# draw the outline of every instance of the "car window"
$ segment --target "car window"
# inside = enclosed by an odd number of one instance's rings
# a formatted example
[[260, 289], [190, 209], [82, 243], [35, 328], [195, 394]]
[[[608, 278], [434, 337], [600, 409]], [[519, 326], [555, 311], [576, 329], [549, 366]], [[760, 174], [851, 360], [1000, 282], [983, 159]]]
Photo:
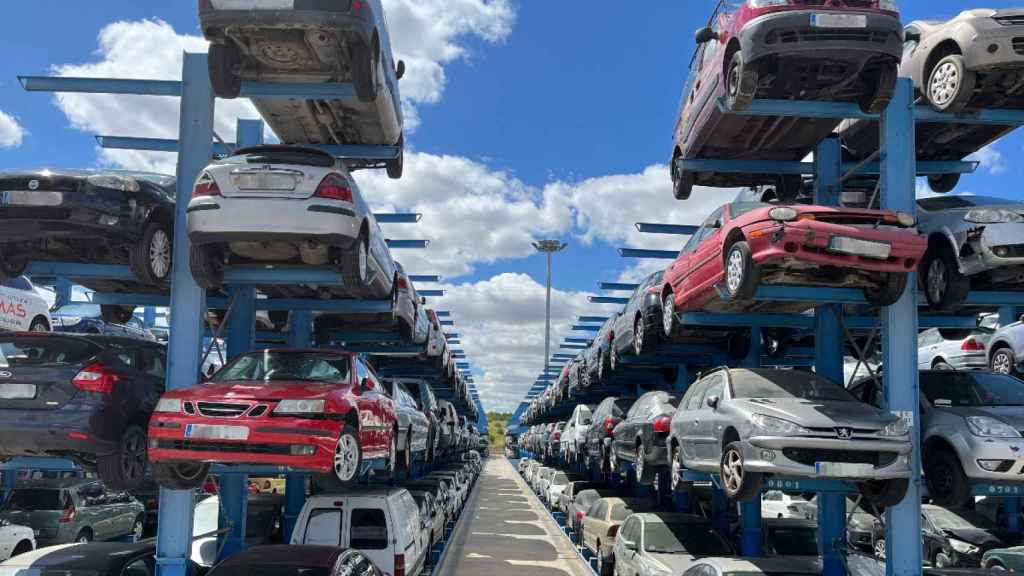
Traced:
[[6, 510], [60, 510], [64, 508], [66, 501], [66, 497], [62, 490], [56, 489], [34, 488], [16, 488], [10, 494], [5, 506]]
[[701, 407], [705, 409], [710, 409], [709, 399], [714, 396], [717, 396], [721, 401], [724, 389], [724, 376], [721, 374], [717, 374], [712, 376], [702, 400]]
[[345, 382], [349, 380], [350, 356], [326, 352], [286, 351], [265, 350], [245, 354], [233, 360], [211, 378], [210, 382], [243, 381], [253, 382], [270, 381], [295, 380]]
[[695, 410], [699, 409], [701, 401], [703, 397], [703, 393], [706, 389], [711, 379], [707, 378], [699, 381], [691, 385], [687, 390], [680, 405], [685, 407], [686, 410]]
[[604, 519], [606, 515], [607, 511], [607, 502], [602, 500], [597, 500], [592, 504], [588, 510], [586, 515], [595, 518]]
[[24, 291], [33, 291], [31, 283], [25, 276], [19, 276], [21, 277], [9, 278], [0, 283], [0, 285], [12, 289]]
[[627, 414], [627, 419], [634, 419], [647, 412], [647, 407], [652, 403], [653, 396], [649, 395], [644, 395], [630, 408]]
[[388, 548], [388, 528], [384, 510], [375, 508], [369, 509], [355, 509], [351, 510], [350, 533], [350, 540], [349, 545], [353, 548], [364, 550], [378, 550]]
[[639, 519], [631, 517], [622, 525], [621, 531], [623, 539], [628, 540], [636, 541], [637, 524], [639, 523]]
[[676, 523], [646, 522], [644, 530], [643, 546], [646, 552], [655, 553], [678, 554], [690, 554], [696, 556], [708, 556], [731, 555], [732, 551], [730, 546], [708, 525], [692, 523]]
[[315, 545], [341, 546], [341, 532], [342, 510], [336, 509], [313, 509], [309, 516], [302, 544]]
[[921, 392], [931, 404], [959, 407], [966, 406], [1024, 406], [1024, 381], [1008, 375], [984, 372], [970, 372], [941, 371], [920, 373], [920, 384]]
[[62, 338], [46, 336], [30, 335], [10, 335], [0, 335], [0, 367], [35, 366], [69, 364], [75, 364], [83, 362], [101, 351], [100, 347], [88, 341], [75, 338]]
[[166, 373], [165, 353], [161, 350], [145, 348], [138, 351], [138, 359], [139, 363], [138, 370], [156, 378], [164, 380]]
[[121, 571], [121, 576], [151, 576], [152, 573], [150, 563], [145, 559], [140, 558], [132, 562]]
[[617, 522], [623, 521], [635, 512], [626, 504], [621, 502], [616, 504], [612, 507], [611, 514], [611, 520]]
[[934, 328], [923, 331], [919, 334], [918, 343], [919, 347], [922, 346], [926, 346], [934, 343], [937, 339], [938, 330]]
[[749, 398], [796, 398], [820, 401], [855, 401], [854, 397], [845, 389], [839, 385], [813, 373], [791, 370], [739, 369], [730, 371], [732, 392], [731, 397], [744, 399]]

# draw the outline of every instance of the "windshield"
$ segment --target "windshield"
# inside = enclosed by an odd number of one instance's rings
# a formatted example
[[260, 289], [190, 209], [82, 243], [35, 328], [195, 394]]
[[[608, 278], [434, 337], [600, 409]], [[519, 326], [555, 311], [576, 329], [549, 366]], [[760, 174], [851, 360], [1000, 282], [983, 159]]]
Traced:
[[768, 534], [769, 545], [774, 555], [799, 555], [812, 556], [818, 554], [817, 530], [813, 527], [776, 527], [769, 529]]
[[349, 380], [350, 356], [321, 352], [265, 351], [241, 355], [219, 371], [211, 378], [209, 382], [244, 381], [299, 381], [346, 382]]
[[729, 547], [715, 531], [708, 526], [691, 523], [676, 523], [646, 522], [644, 536], [644, 550], [653, 553], [686, 553], [696, 556], [708, 556], [731, 555], [732, 551]]
[[733, 398], [795, 398], [820, 401], [856, 401], [854, 397], [839, 385], [812, 373], [792, 370], [730, 370], [732, 392]]
[[62, 492], [58, 489], [25, 488], [12, 490], [5, 509], [12, 510], [60, 510], [64, 508], [61, 496]]
[[954, 511], [942, 508], [929, 508], [925, 510], [925, 514], [938, 530], [975, 529], [992, 529], [996, 528], [988, 519], [974, 512], [964, 510]]
[[71, 338], [28, 336], [0, 336], [0, 367], [6, 367], [56, 365], [80, 363], [92, 357], [101, 350], [98, 346], [88, 341]]
[[52, 315], [63, 316], [96, 317], [101, 317], [100, 305], [87, 303], [72, 303], [60, 307], [52, 311]]
[[751, 211], [761, 208], [769, 207], [772, 205], [758, 202], [735, 202], [730, 205], [729, 214], [731, 219], [735, 219]]
[[1010, 375], [981, 372], [925, 372], [920, 375], [921, 391], [932, 405], [960, 407], [985, 406], [1024, 406], [1024, 382]]

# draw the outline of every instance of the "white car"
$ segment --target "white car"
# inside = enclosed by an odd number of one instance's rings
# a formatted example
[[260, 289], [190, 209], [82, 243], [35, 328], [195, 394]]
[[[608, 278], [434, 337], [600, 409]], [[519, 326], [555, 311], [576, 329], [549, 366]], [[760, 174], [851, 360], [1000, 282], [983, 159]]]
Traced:
[[203, 288], [218, 288], [222, 285], [224, 264], [245, 264], [317, 267], [334, 266], [340, 270], [344, 286], [339, 289], [328, 287], [309, 288], [317, 293], [355, 298], [382, 299], [391, 297], [396, 274], [393, 258], [380, 228], [344, 162], [319, 149], [293, 146], [257, 146], [238, 150], [234, 155], [214, 162], [207, 166], [196, 181], [187, 210], [189, 238], [192, 244], [190, 267], [194, 279]]
[[805, 518], [805, 509], [802, 507], [807, 504], [806, 500], [800, 497], [773, 490], [765, 492], [762, 497], [761, 502], [762, 518]]
[[11, 523], [4, 521], [0, 521], [0, 560], [5, 560], [18, 555], [34, 550], [36, 546], [33, 529], [26, 526]]
[[36, 292], [34, 287], [27, 277], [21, 276], [4, 279], [0, 283], [0, 331], [24, 331], [41, 332], [50, 331], [52, 325], [47, 302], [41, 295]]
[[590, 427], [593, 407], [585, 404], [579, 404], [575, 408], [560, 438], [562, 455], [569, 461], [584, 461], [586, 452], [586, 434]]

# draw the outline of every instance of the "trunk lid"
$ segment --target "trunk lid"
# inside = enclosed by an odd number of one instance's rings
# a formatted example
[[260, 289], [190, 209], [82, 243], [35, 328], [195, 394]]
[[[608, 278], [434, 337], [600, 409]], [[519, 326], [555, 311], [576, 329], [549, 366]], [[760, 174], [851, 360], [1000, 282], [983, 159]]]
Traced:
[[31, 409], [50, 410], [59, 408], [73, 398], [78, 391], [71, 380], [101, 351], [100, 346], [85, 339], [47, 334], [15, 334], [0, 336], [0, 409]]

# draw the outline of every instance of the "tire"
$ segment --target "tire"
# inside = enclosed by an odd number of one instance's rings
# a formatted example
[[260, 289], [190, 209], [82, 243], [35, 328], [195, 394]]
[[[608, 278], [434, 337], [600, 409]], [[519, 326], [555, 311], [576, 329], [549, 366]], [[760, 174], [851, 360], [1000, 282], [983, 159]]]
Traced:
[[368, 293], [370, 277], [369, 266], [369, 241], [365, 230], [360, 232], [360, 234], [351, 249], [342, 254], [342, 273], [345, 290], [355, 297], [360, 297]]
[[746, 241], [737, 241], [729, 248], [725, 261], [725, 289], [729, 300], [746, 300], [753, 297], [759, 284], [760, 274], [760, 268], [752, 261], [752, 253]]
[[642, 315], [638, 315], [634, 322], [633, 342], [634, 344], [634, 353], [639, 356], [653, 351], [657, 344], [657, 336], [656, 332], [648, 332], [645, 320]]
[[925, 92], [926, 98], [933, 109], [939, 112], [950, 113], [957, 113], [964, 110], [974, 93], [976, 82], [976, 76], [975, 72], [966, 68], [963, 56], [959, 54], [950, 54], [938, 61], [929, 74]]
[[82, 529], [75, 537], [74, 542], [83, 544], [91, 542], [93, 538], [93, 533], [88, 529]]
[[169, 462], [151, 462], [150, 471], [153, 479], [163, 487], [173, 490], [190, 490], [202, 487], [208, 474], [210, 465], [205, 463], [181, 462], [177, 463]]
[[603, 558], [605, 557], [599, 545], [597, 552], [598, 576], [612, 576], [612, 572], [614, 565], [614, 560], [611, 564]]
[[878, 559], [883, 560], [886, 558], [886, 542], [884, 538], [880, 538], [875, 540], [873, 547], [874, 556]]
[[378, 71], [380, 67], [380, 50], [360, 43], [353, 46], [351, 56], [352, 79], [358, 99], [364, 102], [371, 102], [376, 99], [378, 88]]
[[24, 274], [29, 263], [27, 259], [18, 259], [7, 256], [4, 249], [0, 247], [0, 280], [10, 278], [15, 278]]
[[347, 424], [342, 429], [335, 447], [334, 464], [332, 472], [317, 475], [316, 482], [319, 488], [328, 493], [342, 491], [352, 486], [359, 480], [362, 467], [362, 448], [357, 430]]
[[29, 332], [47, 332], [51, 331], [50, 325], [46, 318], [42, 316], [36, 316], [32, 321], [29, 328]]
[[650, 466], [646, 465], [645, 461], [646, 455], [646, 450], [641, 442], [637, 449], [635, 466], [637, 481], [642, 484], [651, 484], [653, 481], [654, 474], [651, 470]]
[[238, 97], [240, 93], [241, 79], [234, 70], [241, 62], [241, 54], [239, 48], [229, 40], [225, 43], [212, 43], [209, 48], [208, 61], [208, 72], [214, 95], [222, 99], [233, 99]]
[[746, 65], [741, 50], [736, 50], [730, 59], [726, 73], [726, 97], [729, 110], [738, 112], [745, 110], [751, 105], [755, 96], [758, 79], [757, 72]]
[[131, 320], [134, 314], [135, 307], [131, 306], [107, 305], [101, 305], [101, 318], [107, 322], [117, 324], [125, 324]]
[[288, 324], [290, 316], [288, 311], [282, 310], [267, 310], [268, 317], [275, 330], [284, 331]]
[[878, 65], [877, 69], [868, 74], [864, 74], [862, 78], [862, 92], [857, 101], [861, 111], [870, 114], [881, 114], [888, 106], [894, 93], [898, 74], [898, 64], [894, 62], [883, 62]]
[[937, 568], [949, 568], [953, 566], [952, 560], [941, 550], [936, 553], [935, 558], [933, 562], [933, 566]]
[[662, 299], [662, 327], [664, 335], [670, 339], [678, 329], [678, 321], [675, 313], [674, 302], [674, 293], [670, 291], [665, 293]]
[[614, 373], [618, 369], [619, 365], [618, 358], [618, 353], [614, 343], [610, 345], [609, 360], [609, 365], [610, 371]]
[[903, 273], [884, 273], [878, 287], [863, 288], [863, 294], [869, 305], [876, 307], [881, 307], [890, 306], [896, 303], [902, 295], [907, 285], [907, 275]]
[[929, 249], [921, 263], [919, 275], [922, 279], [924, 291], [929, 305], [935, 310], [946, 311], [953, 311], [961, 306], [965, 301], [970, 290], [970, 279], [960, 272], [957, 258], [948, 243], [934, 245]]
[[399, 179], [402, 177], [404, 169], [404, 134], [401, 135], [397, 144], [398, 150], [398, 154], [396, 158], [387, 160], [385, 164], [387, 174], [390, 179]]
[[803, 188], [803, 179], [802, 175], [780, 175], [778, 179], [775, 192], [778, 201], [785, 202], [795, 202]]
[[990, 359], [990, 368], [993, 372], [1011, 375], [1016, 373], [1016, 360], [1012, 349], [1008, 347], [1003, 347], [994, 351]]
[[681, 450], [678, 446], [671, 448], [670, 457], [670, 486], [673, 492], [678, 492], [683, 485], [681, 478], [683, 472], [683, 468], [681, 456]]
[[199, 287], [207, 290], [220, 288], [223, 284], [223, 266], [219, 258], [216, 258], [210, 247], [192, 245], [190, 249], [190, 270], [194, 280]]
[[759, 496], [763, 482], [762, 473], [748, 472], [744, 469], [744, 465], [741, 445], [739, 441], [729, 443], [723, 451], [720, 466], [723, 490], [729, 499], [742, 502], [749, 501]]
[[988, 565], [984, 567], [991, 570], [1006, 571], [1006, 566], [997, 560], [991, 560]]
[[686, 200], [691, 196], [693, 188], [696, 182], [696, 174], [692, 172], [684, 170], [678, 167], [678, 160], [681, 158], [674, 158], [672, 168], [673, 197], [678, 200]]
[[927, 178], [928, 185], [931, 190], [936, 193], [947, 193], [955, 189], [961, 178], [961, 174], [956, 173], [949, 174], [929, 175]]
[[397, 443], [398, 433], [397, 429], [393, 431], [389, 453], [388, 470], [392, 479], [396, 479], [398, 476], [399, 467], [398, 456], [398, 445]]
[[744, 359], [749, 355], [751, 347], [751, 336], [749, 331], [743, 330], [741, 331], [733, 332], [728, 335], [726, 346], [728, 357], [734, 359]]
[[931, 367], [932, 370], [946, 371], [950, 371], [954, 370], [954, 367], [946, 362], [941, 360], [936, 360]]
[[412, 466], [413, 458], [412, 453], [413, 451], [411, 441], [412, 443], [412, 437], [410, 432], [406, 438], [406, 446], [403, 455], [402, 469], [408, 474], [410, 474], [412, 470]]
[[129, 251], [129, 266], [136, 278], [142, 283], [148, 285], [160, 285], [168, 282], [171, 274], [173, 258], [172, 254], [173, 240], [171, 231], [165, 224], [158, 222], [149, 222], [144, 228], [141, 240], [134, 244]]
[[137, 488], [145, 476], [147, 465], [147, 451], [148, 439], [144, 429], [136, 425], [131, 425], [124, 432], [121, 437], [117, 453], [97, 456], [97, 472], [99, 476], [108, 487], [114, 490], [131, 490]]
[[134, 520], [131, 534], [133, 542], [137, 542], [142, 539], [143, 534], [144, 530], [144, 520], [143, 516], [139, 516]]
[[888, 480], [868, 481], [859, 484], [858, 487], [866, 502], [873, 505], [880, 510], [893, 506], [901, 502], [906, 494], [910, 482], [906, 479], [892, 479]]

